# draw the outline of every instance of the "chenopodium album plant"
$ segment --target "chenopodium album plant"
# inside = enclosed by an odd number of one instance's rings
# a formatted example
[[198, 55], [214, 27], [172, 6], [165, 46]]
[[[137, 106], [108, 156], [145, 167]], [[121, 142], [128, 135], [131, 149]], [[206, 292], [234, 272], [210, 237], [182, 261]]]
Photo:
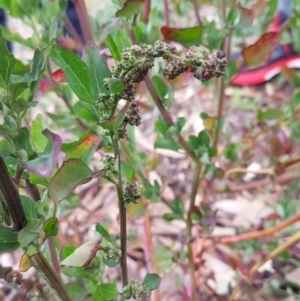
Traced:
[[[94, 288], [89, 290], [94, 300], [102, 300], [127, 299], [144, 300], [150, 297], [152, 291], [160, 285], [160, 277], [156, 274], [147, 274], [142, 283], [128, 279], [126, 253], [127, 230], [126, 219], [126, 208], [139, 202], [143, 189], [142, 185], [134, 180], [134, 170], [129, 170], [127, 174], [122, 174], [120, 151], [120, 140], [126, 138], [126, 126], [139, 126], [142, 120], [135, 98], [135, 84], [147, 80], [147, 74], [154, 64], [156, 58], [162, 58], [165, 62], [162, 75], [171, 80], [186, 72], [192, 73], [196, 78], [204, 81], [214, 77], [222, 76], [225, 72], [226, 56], [223, 51], [205, 52], [197, 47], [191, 47], [181, 55], [175, 47], [159, 40], [152, 45], [140, 44], [119, 50], [111, 36], [107, 36], [107, 46], [116, 62], [110, 71], [99, 53], [99, 49], [91, 43], [85, 46], [81, 59], [72, 52], [55, 43], [55, 32], [50, 35], [49, 45], [35, 51], [30, 72], [14, 74], [15, 57], [7, 50], [5, 41], [0, 31], [0, 106], [3, 122], [0, 126], [0, 133], [3, 138], [0, 141], [0, 193], [1, 205], [0, 250], [5, 253], [20, 247], [24, 252], [20, 265], [21, 272], [32, 266], [41, 274], [59, 300], [71, 300], [60, 277], [60, 265], [82, 267], [90, 265], [99, 249], [105, 253], [103, 260], [107, 266], [113, 267], [119, 264], [122, 276], [122, 288], [118, 290], [115, 282], [102, 283], [100, 278]], [[45, 73], [50, 59], [60, 68], [67, 82], [82, 104], [97, 121], [98, 126], [103, 129], [103, 139], [113, 151], [113, 155], [102, 156], [102, 169], [94, 171], [88, 166], [99, 145], [99, 138], [93, 134], [88, 134], [70, 150], [66, 151], [66, 160], [59, 166], [59, 158], [63, 141], [61, 137], [47, 128], [41, 115], [38, 115], [31, 125], [27, 126], [25, 120], [29, 110], [36, 105], [34, 98], [41, 76]], [[57, 214], [57, 206], [78, 186], [97, 177], [101, 177], [114, 184], [118, 195], [120, 223], [120, 244], [116, 244], [101, 222], [96, 225], [98, 236], [79, 247], [60, 263], [58, 257], [54, 239], [59, 229]], [[50, 264], [42, 253], [44, 244], [48, 245], [48, 252], [46, 256], [50, 258]], [[186, 147], [187, 143], [181, 139], [180, 144]]]

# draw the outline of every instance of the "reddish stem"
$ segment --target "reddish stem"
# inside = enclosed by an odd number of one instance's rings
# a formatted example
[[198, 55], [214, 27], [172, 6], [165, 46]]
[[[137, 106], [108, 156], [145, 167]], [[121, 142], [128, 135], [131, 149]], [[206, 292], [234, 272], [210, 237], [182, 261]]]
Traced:
[[92, 33], [91, 28], [89, 21], [89, 18], [84, 0], [74, 0], [74, 2], [76, 10], [79, 20], [83, 34], [85, 44], [90, 42], [92, 43], [94, 42], [94, 38]]

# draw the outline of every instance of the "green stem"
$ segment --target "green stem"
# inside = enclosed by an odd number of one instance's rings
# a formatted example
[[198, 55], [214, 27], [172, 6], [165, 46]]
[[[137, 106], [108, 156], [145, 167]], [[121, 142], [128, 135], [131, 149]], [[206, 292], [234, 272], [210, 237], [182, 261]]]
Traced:
[[[14, 184], [12, 179], [8, 171], [4, 161], [2, 157], [0, 157], [0, 173], [1, 177], [0, 182], [0, 189], [3, 195], [7, 205], [9, 213], [13, 222], [14, 229], [21, 230], [25, 225], [27, 221], [22, 205], [18, 191]], [[43, 276], [56, 296], [60, 301], [71, 301], [60, 278], [59, 278], [40, 252], [38, 252], [31, 257], [32, 264]]]
[[[188, 252], [189, 264], [189, 271], [191, 282], [191, 300], [196, 301], [197, 290], [196, 286], [195, 273], [195, 268], [193, 260], [194, 256], [193, 254], [192, 241], [192, 222], [190, 216], [191, 210], [194, 206], [198, 188], [199, 184], [201, 167], [202, 165], [199, 158], [188, 145], [183, 137], [178, 133], [177, 136], [177, 141], [190, 157], [194, 161], [195, 165], [193, 176], [192, 187], [190, 198], [188, 216], [186, 222], [187, 248]], [[155, 90], [148, 75], [147, 75], [145, 79], [145, 83], [150, 94], [156, 106], [160, 112], [165, 121], [171, 124], [174, 124], [170, 114], [165, 108], [162, 103]]]
[[75, 7], [79, 20], [85, 42], [85, 43], [94, 42], [94, 38], [93, 35], [89, 21], [89, 17], [87, 11], [84, 0], [74, 0]]
[[39, 272], [50, 287], [59, 301], [72, 301], [67, 292], [64, 285], [61, 280], [56, 274], [42, 254], [41, 252], [38, 252], [31, 257], [31, 262], [35, 269]]
[[219, 78], [217, 82], [218, 99], [217, 116], [217, 124], [215, 132], [213, 139], [213, 144], [212, 142], [213, 148], [217, 148], [220, 129], [220, 124], [222, 116], [224, 99], [225, 93], [225, 85], [224, 80], [223, 78]]
[[[58, 278], [60, 273], [60, 268], [59, 261], [57, 253], [55, 249], [54, 242], [54, 238], [52, 237], [48, 237], [46, 240], [47, 245], [48, 249], [51, 265], [53, 269], [58, 275]], [[31, 184], [29, 180], [26, 180], [26, 187], [32, 199], [37, 202], [41, 199], [40, 193], [36, 184]]]
[[120, 152], [118, 143], [117, 139], [115, 139], [114, 148], [116, 158], [118, 161], [118, 182], [116, 185], [118, 200], [120, 219], [120, 237], [121, 251], [122, 255], [120, 259], [120, 264], [122, 276], [122, 281], [123, 287], [127, 285], [128, 281], [127, 257], [127, 227], [126, 214], [126, 210], [123, 199], [123, 188], [121, 170], [121, 163]]
[[13, 227], [17, 230], [21, 230], [27, 222], [26, 218], [18, 191], [8, 171], [4, 161], [2, 157], [0, 157], [0, 176], [1, 174], [0, 183], [0, 189], [6, 202], [9, 213], [13, 222]]

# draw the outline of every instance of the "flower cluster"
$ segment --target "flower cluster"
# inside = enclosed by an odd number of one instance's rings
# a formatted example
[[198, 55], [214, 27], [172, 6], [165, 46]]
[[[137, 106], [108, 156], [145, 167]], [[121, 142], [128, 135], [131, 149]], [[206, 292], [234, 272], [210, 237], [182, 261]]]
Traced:
[[176, 52], [176, 48], [165, 43], [161, 41], [157, 41], [154, 46], [145, 44], [135, 45], [124, 49], [121, 56], [121, 60], [114, 66], [112, 71], [113, 75], [117, 78], [123, 79], [125, 84], [126, 85], [130, 83], [138, 83], [143, 81], [148, 72], [154, 65], [154, 61], [156, 57], [162, 57], [166, 59], [172, 54]]
[[103, 168], [106, 172], [106, 176], [111, 179], [114, 180], [116, 179], [116, 167], [115, 169], [116, 163], [116, 159], [114, 157], [107, 155], [103, 157], [102, 156], [101, 161], [103, 165]]
[[112, 245], [110, 245], [105, 248], [106, 256], [108, 260], [116, 261], [120, 261], [119, 260], [122, 255], [122, 254], [121, 250]]
[[99, 114], [100, 118], [99, 122], [105, 122], [109, 120], [112, 117], [111, 114], [112, 111], [115, 106], [116, 102], [116, 96], [113, 94], [106, 94], [100, 93], [95, 103], [95, 107], [97, 111]]
[[142, 284], [139, 284], [137, 280], [131, 280], [123, 289], [122, 295], [124, 299], [128, 299], [133, 298], [138, 301], [142, 301], [150, 298], [151, 294], [151, 293], [150, 289]]
[[225, 74], [226, 58], [226, 54], [221, 51], [217, 51], [209, 53], [205, 53], [201, 48], [194, 46], [189, 48], [189, 50], [184, 54], [180, 55], [176, 55], [176, 48], [162, 41], [157, 41], [153, 46], [144, 44], [134, 45], [125, 49], [121, 55], [121, 59], [113, 68], [112, 74], [117, 78], [124, 79], [125, 85], [129, 83], [137, 83], [143, 81], [147, 73], [154, 65], [154, 61], [156, 57], [161, 57], [168, 62], [164, 69], [164, 75], [171, 79], [173, 79], [185, 71], [190, 70], [196, 78], [202, 81], [205, 81], [213, 77], [219, 77]]
[[213, 77], [219, 77], [225, 74], [226, 60], [226, 55], [224, 52], [220, 51], [209, 53], [205, 53], [198, 47], [193, 46], [186, 53], [177, 58], [170, 60], [163, 70], [164, 75], [171, 79], [175, 78], [182, 73], [188, 70], [192, 72], [197, 79], [204, 81], [211, 79]]
[[125, 206], [130, 204], [131, 203], [137, 204], [141, 198], [142, 188], [141, 184], [139, 182], [135, 182], [131, 181], [132, 182], [127, 183], [124, 189], [124, 198]]
[[0, 265], [0, 279], [4, 279], [6, 282], [10, 283], [14, 286], [18, 286], [23, 290], [26, 292], [37, 292], [41, 296], [45, 295], [47, 289], [43, 283], [42, 283], [37, 279], [32, 277], [30, 278], [23, 278], [22, 274], [18, 271], [13, 270], [12, 267], [4, 267]]
[[118, 130], [118, 134], [120, 139], [126, 138], [127, 134], [126, 133], [126, 125], [129, 124], [133, 126], [139, 126], [141, 123], [141, 117], [139, 112], [139, 108], [137, 103], [131, 103], [127, 112], [127, 114], [124, 119], [122, 124], [121, 125]]

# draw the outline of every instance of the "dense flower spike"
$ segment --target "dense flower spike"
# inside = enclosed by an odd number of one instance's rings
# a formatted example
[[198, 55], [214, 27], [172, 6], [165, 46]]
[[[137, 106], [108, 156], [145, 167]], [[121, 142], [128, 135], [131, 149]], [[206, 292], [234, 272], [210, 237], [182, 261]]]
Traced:
[[141, 301], [149, 299], [151, 297], [151, 293], [150, 289], [142, 284], [139, 284], [137, 280], [131, 280], [123, 289], [122, 295], [124, 299], [128, 299], [132, 298], [138, 301]]
[[[167, 62], [163, 70], [163, 74], [171, 80], [188, 70], [194, 74], [194, 77], [202, 81], [206, 81], [214, 77], [219, 77], [225, 74], [226, 60], [226, 54], [221, 51], [217, 51], [209, 53], [205, 52], [199, 47], [190, 47], [186, 53], [179, 54], [174, 46], [168, 44], [162, 41], [158, 41], [153, 45], [140, 44], [128, 47], [123, 50], [120, 61], [116, 62], [112, 69], [112, 78], [119, 79], [124, 85], [123, 91], [116, 94], [100, 94], [95, 106], [100, 116], [100, 122], [104, 122], [109, 120], [113, 117], [118, 101], [122, 99], [129, 101], [133, 101], [135, 96], [135, 84], [144, 80], [149, 70], [154, 66], [155, 58], [161, 57]], [[141, 122], [141, 118], [139, 114], [139, 110], [137, 104], [132, 103], [129, 107], [127, 114], [118, 129], [118, 139], [126, 138], [126, 128], [127, 124], [134, 126], [138, 126]], [[105, 86], [109, 92], [110, 78], [105, 79]]]
[[183, 54], [180, 58], [171, 60], [169, 62], [164, 69], [164, 75], [171, 79], [175, 78], [182, 73], [189, 69], [194, 75], [198, 80], [205, 81], [210, 79], [213, 77], [219, 77], [225, 74], [226, 60], [226, 55], [224, 52], [220, 51], [209, 53], [205, 53], [198, 47], [193, 46], [189, 49], [187, 53]]
[[138, 182], [132, 182], [134, 181], [127, 183], [124, 189], [124, 201], [126, 205], [130, 204], [131, 203], [137, 204], [141, 198], [142, 188], [141, 184]]
[[139, 108], [137, 103], [131, 103], [131, 104], [128, 110], [127, 115], [128, 123], [133, 126], [139, 126], [141, 123], [141, 117], [139, 113]]
[[116, 159], [114, 157], [107, 155], [103, 157], [102, 156], [101, 161], [103, 165], [103, 168], [106, 172], [106, 176], [113, 180], [115, 180], [117, 175], [115, 174], [117, 173], [116, 170], [115, 165], [116, 167]]
[[121, 250], [112, 245], [110, 245], [105, 248], [106, 255], [108, 260], [116, 261], [120, 261], [118, 260], [120, 259], [122, 254]]
[[121, 59], [113, 68], [112, 72], [115, 77], [123, 79], [126, 84], [133, 83], [137, 83], [143, 81], [148, 72], [154, 65], [154, 61], [156, 57], [161, 57], [168, 62], [164, 69], [164, 75], [171, 79], [173, 79], [182, 73], [190, 69], [196, 78], [205, 81], [213, 77], [218, 77], [224, 75], [226, 63], [226, 54], [221, 51], [217, 51], [210, 53], [206, 53], [199, 47], [191, 46], [186, 53], [181, 55], [176, 55], [176, 48], [162, 41], [157, 41], [153, 46], [144, 44], [134, 45], [125, 49], [121, 55]]
[[109, 120], [112, 117], [111, 114], [112, 111], [115, 106], [116, 102], [116, 96], [113, 94], [101, 94], [103, 93], [99, 94], [98, 98], [95, 103], [95, 107], [97, 111], [99, 114], [100, 118], [99, 122], [105, 122]]

